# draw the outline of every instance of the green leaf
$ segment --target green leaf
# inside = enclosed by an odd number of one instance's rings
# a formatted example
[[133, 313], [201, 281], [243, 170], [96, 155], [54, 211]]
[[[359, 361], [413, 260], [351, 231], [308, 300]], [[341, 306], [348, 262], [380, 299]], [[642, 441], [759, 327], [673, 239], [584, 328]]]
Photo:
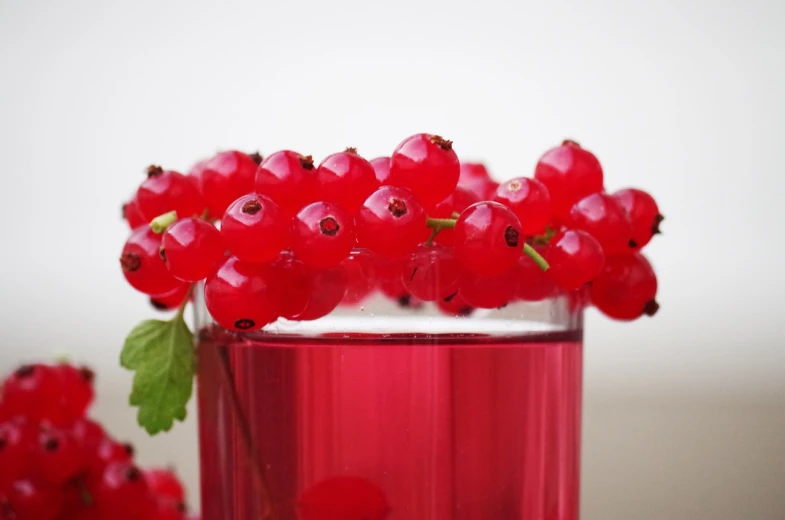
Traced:
[[135, 372], [130, 400], [130, 405], [139, 407], [137, 419], [139, 423], [150, 435], [171, 429], [175, 419], [182, 421], [186, 418], [186, 406], [192, 393], [195, 365], [194, 341], [192, 333], [184, 321], [181, 311], [171, 321], [149, 320], [143, 322], [133, 329], [126, 339], [119, 361], [123, 367]]

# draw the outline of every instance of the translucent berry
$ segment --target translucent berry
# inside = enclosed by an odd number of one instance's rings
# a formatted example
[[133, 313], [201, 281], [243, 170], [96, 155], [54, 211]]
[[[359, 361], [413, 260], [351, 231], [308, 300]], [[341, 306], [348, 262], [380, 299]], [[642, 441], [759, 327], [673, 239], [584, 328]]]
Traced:
[[70, 424], [83, 417], [94, 398], [94, 372], [86, 367], [78, 367], [64, 362], [53, 367], [58, 379], [59, 387], [59, 398], [61, 423]]
[[[132, 445], [128, 443], [123, 443], [105, 435], [96, 444], [93, 451], [88, 452], [88, 465], [91, 472], [101, 474], [108, 465], [114, 463], [131, 463], [134, 455], [134, 449]], [[91, 444], [94, 439], [90, 439]]]
[[563, 221], [567, 218], [570, 210], [577, 201], [591, 194], [601, 192], [603, 188], [603, 173], [601, 165], [594, 155], [574, 142], [567, 140], [561, 145], [547, 151], [539, 160], [536, 167], [534, 177], [548, 188], [552, 204], [552, 209], [555, 216]]
[[515, 299], [520, 280], [518, 271], [515, 266], [505, 273], [493, 275], [479, 275], [471, 273], [465, 273], [461, 280], [459, 293], [468, 304], [475, 308], [493, 309], [503, 307]]
[[1, 393], [4, 407], [9, 416], [24, 416], [33, 421], [48, 420], [60, 416], [60, 399], [61, 391], [58, 372], [52, 367], [44, 364], [22, 365], [16, 370], [4, 381]]
[[180, 286], [181, 282], [171, 275], [160, 255], [161, 241], [161, 235], [155, 233], [147, 225], [133, 230], [124, 247], [120, 259], [121, 268], [126, 279], [132, 287], [141, 292], [149, 295], [166, 293]]
[[485, 201], [474, 204], [462, 212], [455, 225], [455, 248], [458, 259], [465, 267], [476, 274], [493, 275], [508, 272], [517, 262], [520, 257], [524, 241], [519, 220], [511, 210], [496, 202]]
[[163, 234], [160, 254], [171, 274], [177, 279], [188, 282], [197, 282], [207, 277], [224, 256], [225, 250], [220, 233], [213, 224], [200, 218], [189, 217], [179, 220], [167, 228]]
[[59, 485], [74, 477], [85, 468], [87, 464], [77, 442], [73, 439], [67, 431], [55, 428], [42, 428], [39, 434], [37, 443], [32, 453], [32, 459], [35, 475], [47, 483]]
[[276, 152], [267, 157], [260, 165], [257, 170], [255, 180], [255, 189], [258, 194], [263, 195], [273, 200], [282, 210], [288, 216], [294, 215], [303, 207], [316, 199], [318, 191], [318, 184], [313, 160], [311, 156], [304, 156], [295, 152], [286, 150]]
[[460, 292], [461, 291], [456, 291], [455, 293], [444, 298], [436, 301], [437, 306], [442, 313], [449, 316], [464, 317], [470, 317], [476, 309], [468, 303]]
[[185, 500], [185, 492], [181, 482], [175, 473], [171, 469], [157, 468], [143, 470], [143, 475], [152, 494], [159, 498], [164, 497], [175, 501], [182, 502]]
[[620, 255], [610, 256], [606, 259], [605, 266], [602, 272], [593, 282], [591, 288], [591, 301], [602, 312], [609, 317], [620, 320], [633, 320], [643, 315], [653, 316], [659, 308], [655, 299], [657, 291], [657, 280], [654, 271], [649, 263], [643, 255], [637, 253], [629, 255]]
[[295, 255], [311, 268], [324, 268], [336, 266], [348, 256], [356, 242], [354, 226], [354, 221], [342, 207], [334, 203], [322, 202], [315, 202], [303, 208], [294, 218], [291, 225], [291, 246]]
[[356, 305], [367, 299], [373, 292], [375, 288], [374, 280], [373, 267], [376, 256], [368, 250], [363, 249], [361, 250], [356, 250], [340, 264], [346, 272], [346, 288], [341, 304], [349, 306]]
[[271, 273], [273, 273], [269, 266], [249, 264], [233, 256], [226, 259], [216, 272], [206, 279], [204, 291], [205, 302], [208, 310], [218, 324], [227, 329], [245, 331], [258, 329], [276, 320], [278, 316], [277, 297]]
[[222, 151], [199, 166], [201, 171], [195, 172], [199, 180], [205, 203], [211, 217], [220, 218], [231, 203], [241, 196], [253, 191], [258, 162], [262, 158], [257, 154], [251, 155], [238, 151]]
[[485, 165], [478, 163], [461, 163], [460, 168], [460, 175], [458, 185], [461, 188], [473, 194], [477, 200], [491, 200], [499, 184], [492, 179]]
[[325, 158], [316, 170], [319, 186], [319, 199], [333, 203], [344, 209], [350, 215], [355, 215], [367, 197], [377, 189], [380, 184], [377, 179], [374, 169], [370, 162], [358, 155], [356, 149], [349, 148], [345, 151], [333, 154]]
[[433, 301], [442, 299], [454, 293], [458, 288], [462, 269], [452, 248], [438, 244], [427, 245], [423, 244], [416, 249], [404, 264], [402, 281], [407, 291], [413, 296], [423, 301]]
[[8, 495], [8, 503], [13, 514], [10, 518], [21, 520], [55, 520], [59, 515], [63, 506], [65, 497], [64, 492], [60, 487], [28, 479], [21, 479], [14, 483]]
[[22, 478], [23, 474], [28, 467], [29, 463], [28, 452], [28, 447], [31, 443], [30, 429], [26, 427], [25, 422], [14, 420], [9, 420], [0, 424], [0, 469], [0, 495], [3, 489], [7, 489], [15, 480]]
[[382, 186], [365, 201], [356, 218], [356, 231], [359, 245], [380, 255], [393, 257], [406, 254], [414, 250], [418, 243], [424, 241], [429, 232], [426, 225], [427, 217], [423, 207], [408, 189], [392, 186]]
[[389, 184], [409, 189], [425, 207], [431, 208], [446, 198], [456, 187], [460, 173], [460, 166], [458, 158], [452, 147], [452, 142], [436, 135], [426, 134], [417, 134], [407, 138], [397, 146], [391, 157]]
[[138, 468], [129, 463], [112, 463], [105, 468], [101, 480], [96, 486], [93, 498], [102, 518], [110, 518], [114, 520], [138, 520], [147, 518], [155, 509], [155, 503], [143, 474]]
[[176, 211], [179, 218], [200, 215], [204, 210], [204, 203], [199, 192], [193, 182], [180, 173], [169, 170], [164, 170], [158, 166], [150, 166], [147, 171], [148, 177], [140, 186], [136, 195], [141, 214], [149, 221], [165, 213]]
[[580, 200], [572, 208], [569, 215], [569, 224], [571, 228], [582, 230], [592, 235], [600, 244], [607, 255], [629, 253], [639, 246], [633, 239], [631, 222], [625, 210], [609, 195], [602, 193], [595, 193]]
[[543, 254], [550, 266], [546, 273], [550, 279], [560, 287], [567, 290], [576, 289], [593, 280], [602, 270], [605, 260], [605, 256], [602, 248], [598, 241], [589, 234], [579, 230], [568, 230], [553, 237], [545, 250]]
[[127, 222], [129, 226], [132, 230], [140, 226], [146, 225], [149, 221], [143, 216], [139, 208], [136, 194], [134, 194], [130, 201], [122, 206], [122, 211], [123, 217]]
[[268, 198], [254, 194], [250, 194], [241, 197], [231, 204], [225, 213], [221, 222], [221, 235], [225, 246], [236, 256], [245, 262], [263, 263], [273, 260], [287, 245], [289, 238], [288, 220], [277, 204]]
[[390, 165], [391, 161], [390, 157], [378, 157], [370, 161], [370, 162], [374, 170], [378, 185], [387, 185], [390, 173]]
[[299, 512], [302, 520], [335, 520], [339, 519], [354, 520], [384, 520], [388, 515], [390, 509], [384, 491], [370, 481], [364, 478], [351, 476], [341, 476], [326, 479], [305, 490], [298, 499]]
[[106, 436], [104, 429], [96, 422], [86, 418], [81, 418], [72, 423], [69, 429], [69, 433], [72, 439], [76, 442], [83, 454], [86, 454], [88, 459], [97, 451], [99, 445]]
[[536, 180], [522, 177], [503, 182], [495, 192], [493, 200], [506, 206], [513, 211], [520, 220], [523, 233], [528, 236], [543, 234], [546, 230], [546, 225], [551, 221], [551, 210], [550, 197], [547, 189], [544, 184]]
[[[480, 200], [475, 194], [461, 187], [457, 187], [452, 194], [441, 202], [430, 212], [430, 216], [434, 218], [452, 218], [454, 213], [460, 214], [467, 208]], [[454, 244], [454, 229], [448, 228], [443, 228], [436, 236], [434, 240], [442, 244], [450, 245]]]
[[611, 195], [617, 202], [628, 214], [632, 225], [632, 239], [637, 245], [636, 249], [642, 248], [652, 239], [653, 235], [660, 233], [659, 225], [665, 219], [660, 213], [656, 202], [652, 196], [643, 190], [631, 188], [621, 190]]
[[150, 303], [155, 309], [163, 311], [177, 309], [183, 304], [188, 296], [191, 285], [190, 283], [182, 282], [179, 286], [172, 290], [161, 294], [151, 295], [150, 298]]
[[281, 317], [291, 319], [304, 311], [308, 304], [310, 297], [310, 275], [304, 263], [289, 250], [281, 253], [277, 259], [270, 266], [272, 271], [271, 280], [275, 287], [273, 292], [278, 299], [277, 305], [278, 313]]
[[297, 315], [292, 316], [293, 320], [304, 321], [316, 320], [332, 312], [342, 301], [347, 289], [347, 274], [343, 266], [339, 266], [309, 273], [307, 288], [309, 298], [305, 309]]
[[[531, 302], [540, 301], [550, 297], [557, 293], [557, 288], [550, 276], [537, 265], [532, 259], [523, 254], [519, 260], [518, 271], [519, 282], [518, 287], [517, 298], [523, 301], [529, 301]], [[535, 245], [534, 248], [540, 255], [544, 255], [546, 250], [545, 246]]]

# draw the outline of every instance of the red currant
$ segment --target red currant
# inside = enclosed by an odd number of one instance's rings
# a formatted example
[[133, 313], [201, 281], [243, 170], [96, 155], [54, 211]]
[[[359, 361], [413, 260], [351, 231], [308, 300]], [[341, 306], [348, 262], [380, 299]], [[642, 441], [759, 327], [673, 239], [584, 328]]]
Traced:
[[134, 230], [125, 245], [120, 258], [120, 263], [125, 277], [129, 284], [137, 290], [148, 295], [161, 294], [171, 291], [180, 286], [181, 282], [172, 276], [167, 269], [165, 264], [160, 255], [161, 241], [161, 235], [154, 233], [150, 227], [145, 226]]
[[464, 317], [468, 317], [472, 315], [475, 309], [466, 301], [460, 291], [457, 292], [442, 299], [436, 301], [437, 306], [441, 312], [449, 316]]
[[276, 202], [287, 216], [293, 215], [307, 204], [315, 200], [318, 188], [318, 184], [313, 160], [311, 156], [304, 156], [292, 151], [285, 150], [273, 153], [262, 162], [257, 170], [255, 180], [255, 188], [257, 193], [268, 197]]
[[[534, 302], [543, 300], [556, 294], [557, 289], [554, 283], [548, 274], [539, 267], [532, 259], [523, 254], [519, 260], [518, 273], [519, 281], [517, 297], [521, 300]], [[545, 246], [535, 245], [534, 248], [540, 255], [544, 255], [546, 250]]]
[[122, 209], [123, 217], [127, 222], [129, 226], [132, 230], [149, 222], [142, 214], [139, 208], [136, 194], [135, 193], [129, 202], [123, 205]]
[[374, 284], [373, 267], [376, 257], [368, 250], [363, 249], [361, 250], [356, 250], [346, 259], [341, 264], [346, 273], [346, 289], [341, 304], [349, 306], [356, 305], [368, 298], [373, 292], [375, 288]]
[[0, 493], [9, 486], [16, 480], [22, 477], [28, 466], [28, 447], [30, 443], [30, 429], [26, 428], [26, 424], [22, 421], [10, 420], [0, 424], [0, 469]]
[[374, 170], [378, 185], [387, 185], [390, 173], [390, 165], [391, 161], [390, 157], [378, 157], [370, 161], [370, 162]]
[[207, 308], [211, 315], [219, 325], [227, 329], [246, 331], [258, 329], [276, 320], [278, 316], [278, 310], [276, 305], [277, 297], [272, 277], [273, 270], [267, 266], [246, 263], [234, 256], [226, 259], [216, 272], [207, 279], [204, 290], [204, 297]]
[[214, 225], [200, 218], [189, 217], [179, 220], [170, 226], [163, 234], [160, 253], [169, 271], [174, 277], [187, 282], [197, 282], [207, 277], [224, 256], [225, 249], [221, 238], [221, 234]]
[[261, 158], [258, 154], [249, 155], [239, 151], [223, 151], [201, 164], [194, 173], [199, 180], [201, 188], [209, 214], [214, 218], [220, 218], [231, 203], [241, 196], [254, 190], [255, 175]]
[[392, 257], [403, 255], [414, 250], [418, 243], [422, 242], [428, 234], [426, 214], [422, 206], [410, 191], [404, 188], [392, 186], [382, 186], [368, 197], [356, 218], [358, 244], [380, 255]]
[[569, 290], [576, 289], [593, 280], [602, 270], [605, 260], [605, 256], [602, 248], [598, 241], [589, 234], [579, 230], [568, 230], [553, 237], [544, 252], [543, 256], [548, 262], [550, 267], [546, 272], [550, 279], [560, 287]]
[[341, 265], [333, 268], [310, 273], [307, 287], [309, 295], [308, 303], [303, 311], [291, 318], [295, 320], [302, 321], [316, 320], [332, 312], [341, 302], [347, 290], [347, 273]]
[[385, 495], [382, 489], [370, 481], [364, 478], [351, 476], [340, 476], [326, 479], [305, 490], [300, 496], [298, 500], [299, 509], [302, 520], [335, 520], [339, 519], [354, 520], [384, 520], [388, 515], [390, 509]]
[[452, 142], [436, 135], [426, 134], [417, 134], [409, 137], [399, 144], [391, 156], [390, 172], [388, 183], [409, 189], [425, 207], [431, 208], [446, 198], [455, 188], [458, 182], [460, 171], [460, 166], [458, 158], [452, 147]]
[[25, 416], [33, 421], [50, 420], [60, 416], [60, 399], [61, 392], [58, 373], [53, 367], [42, 364], [22, 365], [9, 377], [4, 381], [1, 394], [6, 412], [11, 416]]
[[277, 306], [280, 316], [289, 319], [303, 312], [307, 306], [310, 298], [309, 273], [302, 261], [287, 250], [281, 253], [277, 259], [271, 264], [272, 273], [271, 280], [275, 287], [274, 293], [278, 300]]
[[87, 409], [94, 399], [94, 372], [87, 367], [77, 367], [66, 363], [62, 363], [53, 367], [59, 379], [60, 394], [59, 398], [60, 404], [60, 414], [64, 423], [70, 424], [74, 421], [84, 416]]
[[155, 309], [163, 311], [177, 309], [182, 306], [188, 296], [191, 284], [187, 283], [182, 283], [178, 287], [170, 291], [160, 294], [150, 296], [150, 303]]
[[419, 246], [404, 264], [402, 281], [407, 291], [417, 298], [423, 301], [433, 301], [445, 298], [456, 291], [460, 280], [461, 268], [453, 249], [439, 244], [426, 245], [424, 244]]
[[460, 174], [458, 186], [474, 194], [477, 200], [487, 200], [491, 199], [499, 185], [497, 182], [493, 181], [485, 165], [478, 163], [461, 163], [460, 168]]
[[172, 470], [160, 468], [151, 468], [143, 471], [144, 477], [151, 492], [158, 498], [167, 498], [179, 502], [185, 501], [185, 491], [178, 477]]
[[231, 204], [225, 213], [221, 222], [221, 235], [224, 243], [234, 255], [246, 262], [263, 263], [274, 259], [287, 245], [289, 238], [287, 223], [287, 219], [277, 204], [266, 197], [252, 194], [241, 197]]
[[520, 222], [513, 212], [501, 204], [494, 202], [487, 201], [474, 204], [462, 212], [455, 225], [455, 248], [458, 259], [466, 268], [477, 274], [496, 275], [509, 271], [519, 260], [523, 245], [523, 238]]
[[129, 463], [111, 463], [105, 468], [101, 480], [96, 487], [93, 498], [102, 518], [110, 518], [114, 520], [139, 520], [147, 518], [155, 509], [155, 504], [143, 474], [138, 468]]
[[114, 463], [131, 463], [134, 455], [134, 449], [132, 445], [127, 443], [121, 443], [108, 436], [104, 436], [96, 444], [93, 451], [89, 451], [88, 462], [90, 471], [97, 474], [101, 474], [108, 465]]
[[368, 161], [360, 156], [354, 148], [347, 148], [346, 151], [330, 155], [323, 160], [316, 171], [320, 189], [320, 198], [338, 205], [351, 215], [355, 215], [367, 197], [377, 189], [379, 185], [374, 168]]
[[593, 236], [601, 245], [606, 254], [617, 254], [630, 253], [638, 246], [632, 237], [632, 229], [629, 217], [622, 207], [609, 195], [602, 193], [595, 193], [584, 198], [577, 202], [570, 211], [569, 227], [585, 231]]
[[59, 487], [46, 484], [27, 479], [15, 481], [7, 498], [14, 515], [10, 518], [21, 520], [55, 520], [61, 512], [65, 498], [64, 491]]
[[140, 211], [147, 221], [151, 220], [167, 212], [176, 211], [179, 218], [200, 215], [204, 210], [204, 203], [199, 192], [192, 181], [180, 173], [169, 170], [164, 170], [157, 166], [150, 166], [147, 171], [149, 177], [142, 183], [137, 192], [137, 199]]
[[86, 418], [80, 418], [73, 423], [70, 427], [69, 433], [71, 437], [77, 444], [83, 453], [89, 455], [93, 454], [97, 451], [99, 444], [103, 441], [106, 436], [104, 429], [96, 422]]
[[571, 207], [579, 200], [591, 194], [601, 192], [603, 188], [603, 172], [600, 163], [593, 154], [573, 141], [567, 140], [560, 146], [550, 149], [539, 159], [535, 171], [535, 178], [547, 187], [550, 195], [554, 215], [562, 221], [567, 218]]
[[654, 234], [660, 233], [659, 226], [664, 218], [660, 213], [656, 202], [652, 196], [643, 190], [631, 188], [621, 190], [611, 195], [617, 202], [628, 214], [630, 218], [632, 226], [632, 239], [637, 245], [637, 249], [643, 248], [652, 238]]
[[525, 235], [536, 235], [543, 234], [551, 219], [550, 197], [547, 189], [544, 184], [534, 179], [522, 177], [510, 180], [500, 185], [496, 191], [493, 200], [503, 204], [513, 211], [521, 222], [522, 230]]
[[[458, 186], [453, 193], [435, 207], [429, 215], [434, 218], [452, 218], [454, 213], [462, 213], [466, 208], [479, 201], [478, 197], [472, 192]], [[443, 228], [436, 236], [434, 240], [440, 243], [450, 245], [454, 244], [454, 230], [450, 228]]]
[[516, 298], [519, 281], [518, 271], [516, 266], [504, 273], [495, 275], [478, 275], [471, 273], [466, 273], [461, 280], [459, 293], [468, 304], [475, 308], [493, 309], [503, 307]]
[[294, 217], [291, 227], [291, 235], [292, 249], [295, 255], [311, 268], [324, 268], [336, 266], [348, 256], [355, 244], [354, 222], [346, 211], [336, 204], [324, 202], [315, 202], [305, 207]]
[[652, 316], [660, 309], [655, 299], [657, 291], [657, 281], [655, 273], [650, 264], [643, 255], [636, 253], [631, 255], [620, 255], [610, 256], [606, 259], [605, 266], [602, 272], [593, 282], [591, 288], [591, 295], [592, 303], [602, 312], [609, 317], [620, 320], [633, 320], [644, 314]]
[[32, 454], [32, 458], [36, 475], [46, 482], [53, 484], [62, 484], [76, 475], [87, 466], [78, 444], [66, 431], [53, 428], [43, 428], [39, 434], [38, 442]]

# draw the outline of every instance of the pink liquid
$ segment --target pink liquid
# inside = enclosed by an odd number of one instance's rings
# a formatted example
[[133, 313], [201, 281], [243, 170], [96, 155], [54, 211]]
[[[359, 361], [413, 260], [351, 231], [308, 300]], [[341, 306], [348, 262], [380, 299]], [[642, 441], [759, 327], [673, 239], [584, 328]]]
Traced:
[[[278, 338], [250, 341], [219, 333], [203, 335], [199, 351], [199, 407], [202, 483], [202, 511], [204, 520], [247, 520], [264, 518], [263, 487], [269, 491], [277, 520], [299, 520], [297, 499], [302, 491], [330, 477], [348, 475], [366, 478], [382, 490], [390, 507], [386, 520], [578, 520], [582, 353], [580, 332], [539, 334], [515, 338], [457, 338], [384, 340], [373, 338], [297, 340]], [[323, 515], [324, 520], [380, 520], [336, 513]], [[254, 475], [263, 475], [264, 485]]]

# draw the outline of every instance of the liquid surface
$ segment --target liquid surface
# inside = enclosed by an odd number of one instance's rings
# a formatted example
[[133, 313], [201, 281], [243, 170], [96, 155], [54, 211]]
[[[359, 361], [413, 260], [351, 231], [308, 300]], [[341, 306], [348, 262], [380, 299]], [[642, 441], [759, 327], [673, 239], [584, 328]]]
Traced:
[[207, 330], [201, 337], [199, 349], [199, 413], [202, 474], [202, 512], [204, 520], [256, 520], [264, 518], [265, 495], [270, 494], [276, 520], [578, 520], [582, 352], [580, 332], [545, 333], [514, 338], [398, 336], [395, 340], [369, 337], [315, 339], [273, 338], [250, 340]]

